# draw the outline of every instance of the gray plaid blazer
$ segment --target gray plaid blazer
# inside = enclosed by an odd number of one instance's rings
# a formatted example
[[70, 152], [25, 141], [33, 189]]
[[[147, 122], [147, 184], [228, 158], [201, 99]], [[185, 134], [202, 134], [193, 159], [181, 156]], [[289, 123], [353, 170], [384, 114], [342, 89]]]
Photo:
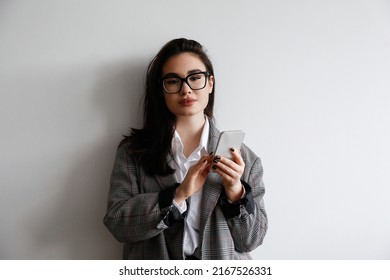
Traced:
[[[185, 217], [173, 211], [172, 201], [174, 193], [174, 186], [177, 186], [174, 175], [160, 176], [148, 176], [127, 149], [127, 143], [118, 147], [111, 178], [111, 183], [108, 198], [107, 212], [104, 218], [104, 223], [113, 235], [119, 242], [124, 243], [123, 259], [184, 259], [183, 248], [183, 237]], [[209, 174], [203, 188], [200, 229], [200, 259], [251, 259], [249, 252], [261, 245], [267, 230], [267, 215], [264, 207], [263, 196], [265, 191], [262, 178], [263, 170], [260, 158], [253, 153], [244, 143], [241, 148], [241, 154], [245, 163], [245, 169], [241, 179], [246, 191], [246, 197], [233, 204], [228, 202], [225, 196], [220, 176], [213, 173]], [[208, 145], [208, 151], [214, 151], [220, 133], [211, 120]], [[173, 157], [169, 156], [168, 162], [173, 161]], [[161, 226], [163, 220], [165, 226]]]

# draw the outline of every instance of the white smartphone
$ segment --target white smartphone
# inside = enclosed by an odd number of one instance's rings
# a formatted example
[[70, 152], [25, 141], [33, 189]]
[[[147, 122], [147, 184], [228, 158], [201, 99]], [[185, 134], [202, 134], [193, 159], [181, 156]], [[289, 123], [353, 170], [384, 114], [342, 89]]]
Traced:
[[236, 130], [232, 131], [225, 131], [221, 132], [214, 155], [217, 155], [226, 157], [231, 159], [232, 155], [230, 149], [233, 148], [237, 150], [239, 150], [241, 146], [244, 139], [245, 133], [241, 130]]

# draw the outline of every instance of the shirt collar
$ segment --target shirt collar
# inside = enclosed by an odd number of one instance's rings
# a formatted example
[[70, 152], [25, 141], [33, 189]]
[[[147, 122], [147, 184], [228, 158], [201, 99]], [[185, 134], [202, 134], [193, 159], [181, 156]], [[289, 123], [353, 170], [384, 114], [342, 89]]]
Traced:
[[[194, 151], [195, 152], [200, 152], [200, 156], [201, 156], [207, 153], [208, 138], [209, 136], [210, 126], [208, 118], [205, 115], [205, 123], [202, 132], [199, 145], [198, 146]], [[181, 155], [183, 154], [183, 148], [184, 146], [181, 140], [179, 133], [175, 129], [174, 134], [172, 141], [172, 152], [174, 156]]]
[[205, 122], [202, 133], [200, 141], [200, 143], [199, 147], [206, 153], [207, 153], [207, 149], [209, 134], [210, 127], [208, 118], [206, 116], [205, 118]]

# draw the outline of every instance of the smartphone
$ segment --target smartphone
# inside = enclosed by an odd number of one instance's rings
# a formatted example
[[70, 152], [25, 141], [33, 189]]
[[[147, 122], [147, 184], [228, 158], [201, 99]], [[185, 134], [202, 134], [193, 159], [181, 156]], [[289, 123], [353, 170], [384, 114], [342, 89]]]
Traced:
[[239, 150], [241, 146], [244, 139], [245, 133], [241, 130], [236, 130], [232, 131], [224, 131], [220, 133], [219, 139], [217, 145], [217, 147], [214, 153], [214, 155], [224, 156], [224, 157], [232, 159], [232, 155], [230, 149], [233, 148], [236, 150]]

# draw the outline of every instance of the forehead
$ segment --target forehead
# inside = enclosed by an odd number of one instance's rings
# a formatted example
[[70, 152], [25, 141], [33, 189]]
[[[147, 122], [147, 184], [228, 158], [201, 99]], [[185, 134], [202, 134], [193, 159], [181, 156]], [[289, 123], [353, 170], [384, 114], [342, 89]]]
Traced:
[[171, 57], [167, 60], [163, 66], [162, 70], [162, 74], [163, 76], [169, 73], [174, 73], [180, 75], [186, 75], [193, 70], [198, 69], [196, 70], [206, 71], [206, 68], [204, 64], [196, 54], [188, 52], [184, 53], [182, 53]]

